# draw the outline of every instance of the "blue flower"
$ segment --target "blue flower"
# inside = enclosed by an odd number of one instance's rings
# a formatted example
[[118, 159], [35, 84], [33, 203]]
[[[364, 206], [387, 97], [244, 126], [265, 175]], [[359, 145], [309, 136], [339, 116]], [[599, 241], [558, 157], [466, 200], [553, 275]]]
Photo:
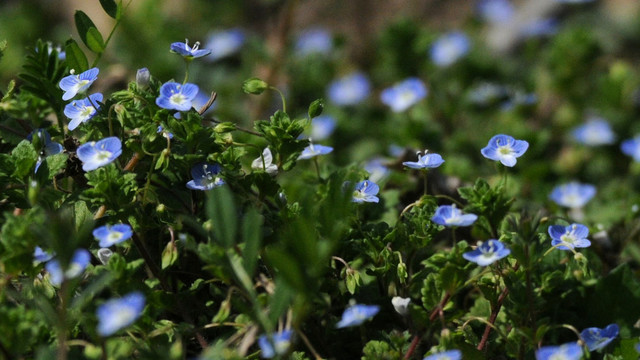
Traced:
[[342, 77], [329, 84], [328, 93], [328, 97], [330, 101], [338, 105], [345, 106], [358, 104], [359, 103], [367, 98], [370, 92], [371, 85], [366, 75], [360, 72], [356, 72]]
[[329, 153], [333, 151], [333, 148], [328, 146], [318, 145], [314, 145], [311, 141], [310, 144], [305, 148], [304, 148], [302, 152], [298, 158], [298, 160], [309, 159], [319, 155], [324, 155]]
[[378, 203], [380, 199], [376, 196], [379, 191], [379, 186], [373, 182], [369, 180], [365, 180], [357, 183], [353, 192], [352, 201], [356, 203], [371, 202]]
[[65, 106], [64, 113], [71, 120], [68, 125], [69, 130], [73, 130], [78, 127], [81, 123], [85, 123], [95, 116], [100, 107], [99, 102], [102, 102], [104, 96], [100, 93], [95, 93], [84, 99], [73, 101]]
[[557, 346], [548, 346], [542, 347], [535, 352], [536, 360], [554, 360], [558, 359], [567, 360], [578, 360], [582, 358], [583, 352], [583, 348], [577, 342], [573, 342]]
[[555, 187], [550, 194], [550, 199], [559, 205], [562, 206], [575, 209], [578, 208], [582, 208], [596, 193], [596, 187], [590, 184], [584, 184], [576, 182], [571, 182], [569, 183], [560, 185]]
[[105, 248], [127, 240], [132, 237], [133, 233], [131, 226], [127, 224], [116, 224], [114, 225], [105, 225], [97, 228], [93, 230], [93, 236], [99, 240], [99, 247]]
[[478, 4], [477, 9], [478, 13], [482, 18], [490, 23], [496, 24], [505, 23], [511, 20], [515, 13], [515, 9], [512, 3], [508, 0], [481, 0]]
[[258, 344], [261, 350], [261, 356], [264, 358], [272, 358], [278, 355], [282, 355], [286, 354], [289, 349], [291, 342], [292, 330], [286, 330], [273, 334], [270, 336], [264, 335], [260, 336], [258, 340]]
[[209, 163], [199, 163], [191, 168], [191, 173], [193, 180], [191, 180], [185, 185], [192, 190], [210, 190], [226, 183], [224, 181], [219, 175], [222, 169], [220, 165], [216, 163], [211, 164]]
[[437, 208], [431, 220], [435, 223], [441, 225], [450, 227], [453, 226], [469, 226], [473, 224], [477, 219], [477, 215], [473, 214], [463, 214], [461, 210], [457, 209], [455, 205], [442, 205]]
[[571, 133], [576, 142], [586, 145], [593, 146], [613, 144], [615, 140], [615, 136], [609, 124], [605, 119], [599, 118], [591, 118], [584, 124], [573, 129]]
[[183, 85], [175, 82], [166, 82], [160, 89], [160, 95], [156, 100], [156, 104], [160, 107], [165, 109], [183, 111], [191, 110], [192, 104], [198, 93], [198, 86], [193, 84], [187, 83]]
[[74, 97], [79, 93], [86, 91], [97, 78], [99, 72], [99, 68], [92, 68], [78, 75], [72, 74], [63, 78], [59, 83], [59, 87], [65, 92], [62, 97], [63, 100], [68, 100]]
[[523, 24], [520, 29], [520, 33], [523, 37], [528, 38], [542, 36], [552, 35], [557, 33], [559, 25], [558, 26], [558, 21], [552, 18], [542, 18], [540, 19], [536, 19], [530, 22]]
[[636, 162], [640, 162], [640, 134], [633, 138], [625, 140], [621, 143], [621, 150], [624, 154], [632, 157]]
[[150, 73], [148, 69], [149, 68], [144, 67], [137, 70], [136, 75], [136, 83], [139, 88], [144, 88], [149, 85], [150, 79]]
[[619, 329], [618, 325], [614, 323], [609, 325], [603, 329], [592, 327], [584, 329], [580, 334], [581, 339], [584, 341], [590, 351], [594, 351], [605, 347], [606, 346], [617, 337], [619, 333]]
[[64, 150], [63, 146], [59, 143], [51, 141], [51, 137], [49, 133], [44, 129], [34, 129], [27, 137], [27, 140], [34, 142], [34, 134], [40, 141], [40, 148], [35, 150], [39, 153], [38, 159], [36, 163], [34, 173], [38, 173], [37, 172], [40, 166], [46, 157], [60, 153]]
[[333, 44], [332, 38], [329, 32], [322, 28], [311, 28], [300, 33], [296, 39], [294, 49], [295, 54], [299, 56], [305, 56], [313, 54], [328, 54], [332, 50]]
[[185, 59], [190, 60], [208, 55], [211, 53], [211, 50], [205, 49], [199, 49], [200, 42], [196, 42], [191, 48], [188, 43], [188, 39], [186, 39], [184, 43], [180, 42], [175, 42], [170, 45], [170, 51], [178, 54], [184, 57]]
[[206, 47], [211, 50], [211, 55], [206, 59], [210, 61], [215, 61], [236, 53], [243, 45], [245, 41], [245, 33], [240, 29], [235, 28], [233, 29], [223, 30], [210, 33], [207, 39]]
[[34, 261], [39, 263], [40, 262], [46, 262], [50, 260], [54, 257], [54, 254], [48, 253], [50, 252], [45, 252], [41, 247], [37, 246], [36, 245], [33, 255]]
[[463, 253], [463, 258], [469, 261], [474, 262], [481, 266], [486, 266], [509, 255], [510, 253], [510, 249], [506, 248], [504, 244], [499, 241], [494, 239], [491, 239], [479, 245], [474, 251]]
[[89, 171], [94, 170], [110, 163], [122, 154], [122, 145], [120, 139], [116, 137], [108, 137], [97, 142], [93, 141], [82, 145], [77, 149], [76, 153], [78, 157], [83, 163], [83, 171]]
[[98, 321], [97, 331], [99, 335], [104, 337], [109, 336], [121, 329], [133, 324], [141, 314], [145, 305], [145, 297], [141, 292], [135, 291], [126, 295], [121, 298], [108, 300], [97, 308], [96, 313]]
[[450, 350], [443, 352], [437, 353], [426, 357], [422, 360], [458, 360], [462, 359], [462, 354], [460, 350], [454, 349], [456, 350]]
[[363, 323], [367, 320], [375, 316], [379, 312], [380, 308], [378, 305], [354, 305], [344, 310], [341, 320], [336, 324], [336, 328], [343, 328], [348, 327], [357, 326]]
[[432, 45], [430, 49], [431, 60], [437, 65], [443, 67], [449, 66], [465, 55], [470, 49], [470, 41], [464, 33], [459, 31], [455, 31], [443, 35], [436, 40]]
[[428, 92], [427, 88], [421, 80], [417, 78], [409, 78], [390, 87], [385, 89], [380, 93], [380, 98], [383, 103], [391, 108], [393, 112], [402, 112], [409, 108], [427, 96]]
[[81, 275], [89, 263], [91, 258], [90, 253], [84, 249], [77, 249], [71, 259], [67, 269], [63, 270], [57, 259], [50, 260], [45, 266], [45, 269], [49, 272], [51, 285], [60, 285], [65, 280], [72, 279]]
[[310, 137], [316, 140], [323, 140], [328, 138], [333, 132], [336, 126], [336, 120], [332, 116], [326, 115], [320, 115], [320, 116], [313, 118], [311, 122], [311, 135]]
[[589, 247], [591, 243], [586, 237], [588, 236], [589, 232], [588, 228], [581, 224], [574, 223], [568, 226], [558, 225], [552, 225], [548, 227], [548, 232], [552, 239], [552, 246], [557, 246], [558, 249], [565, 250], [576, 248], [582, 248]]
[[517, 161], [516, 159], [524, 154], [528, 148], [529, 144], [523, 140], [516, 140], [511, 136], [500, 134], [492, 137], [489, 141], [488, 146], [482, 149], [481, 152], [484, 157], [491, 160], [500, 161], [504, 166], [513, 167]]
[[429, 153], [426, 149], [423, 156], [420, 151], [417, 154], [418, 158], [418, 162], [402, 162], [403, 165], [413, 169], [423, 169], [434, 168], [438, 167], [444, 163], [444, 161], [440, 155], [436, 153]]
[[173, 135], [174, 136], [171, 132], [165, 131], [161, 125], [160, 124], [157, 128], [157, 133], [161, 133], [163, 137], [170, 139], [173, 139]]
[[365, 163], [364, 168], [369, 174], [369, 180], [374, 182], [378, 182], [384, 179], [389, 175], [390, 171], [388, 167], [386, 166], [384, 161], [380, 158], [374, 158]]

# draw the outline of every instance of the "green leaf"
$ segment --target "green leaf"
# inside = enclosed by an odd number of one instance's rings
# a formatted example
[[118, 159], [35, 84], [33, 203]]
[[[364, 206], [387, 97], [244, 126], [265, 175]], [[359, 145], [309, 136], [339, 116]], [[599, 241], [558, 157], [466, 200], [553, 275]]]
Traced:
[[102, 36], [100, 32], [94, 27], [88, 29], [86, 36], [86, 43], [89, 49], [96, 53], [101, 53], [104, 51], [105, 47], [104, 41]]
[[221, 186], [208, 191], [207, 204], [206, 208], [208, 217], [211, 219], [213, 227], [212, 230], [217, 241], [227, 248], [234, 245], [237, 229], [237, 216], [233, 195], [227, 186]]
[[115, 19], [117, 19], [120, 17], [120, 13], [118, 5], [114, 0], [100, 0], [100, 3], [105, 12], [111, 17]]
[[80, 10], [76, 10], [74, 15], [75, 23], [78, 33], [83, 42], [89, 47], [87, 39], [87, 34], [90, 28], [97, 28], [91, 19], [84, 12]]
[[65, 44], [66, 60], [69, 68], [74, 70], [78, 73], [88, 70], [88, 61], [85, 55], [75, 40], [69, 39]]
[[74, 203], [75, 225], [76, 231], [83, 227], [84, 224], [88, 222], [92, 222], [93, 215], [88, 208], [85, 201], [78, 201]]
[[257, 264], [258, 257], [258, 253], [260, 249], [261, 241], [262, 219], [259, 213], [255, 209], [251, 209], [247, 213], [244, 218], [242, 226], [242, 234], [244, 243], [243, 258], [243, 263], [247, 273], [251, 276], [253, 273]]
[[15, 169], [13, 175], [19, 178], [23, 178], [32, 172], [37, 161], [38, 156], [32, 144], [28, 140], [23, 140], [13, 150], [11, 155], [15, 165]]

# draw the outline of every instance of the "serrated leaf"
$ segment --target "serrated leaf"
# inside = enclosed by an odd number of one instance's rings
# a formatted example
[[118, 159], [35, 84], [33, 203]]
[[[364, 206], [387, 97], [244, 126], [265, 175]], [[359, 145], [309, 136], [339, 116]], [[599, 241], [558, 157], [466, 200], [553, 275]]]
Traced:
[[118, 19], [120, 14], [119, 7], [114, 0], [100, 0], [100, 3], [103, 9], [111, 18]]
[[15, 165], [13, 175], [19, 178], [23, 178], [32, 172], [37, 161], [38, 156], [32, 144], [28, 140], [23, 140], [14, 149], [11, 154], [13, 160]]
[[76, 73], [80, 73], [87, 70], [89, 65], [86, 56], [79, 46], [75, 40], [69, 39], [65, 44], [66, 61], [70, 69], [75, 69]]
[[100, 32], [94, 27], [88, 29], [86, 36], [86, 43], [89, 49], [96, 53], [103, 53], [105, 46], [103, 38]]
[[93, 221], [93, 216], [87, 206], [85, 201], [78, 201], [74, 203], [74, 221], [76, 230], [79, 230], [85, 223]]

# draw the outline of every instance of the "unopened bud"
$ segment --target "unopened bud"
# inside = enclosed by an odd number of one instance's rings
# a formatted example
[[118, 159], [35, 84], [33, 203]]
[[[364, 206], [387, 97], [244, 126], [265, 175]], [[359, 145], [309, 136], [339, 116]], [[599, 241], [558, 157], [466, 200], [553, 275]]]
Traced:
[[268, 84], [264, 81], [260, 79], [256, 78], [252, 78], [247, 80], [243, 83], [242, 88], [245, 93], [250, 94], [258, 95], [268, 88]]
[[393, 297], [391, 301], [394, 308], [400, 315], [405, 316], [408, 312], [408, 306], [412, 299], [408, 298], [404, 298], [397, 296]]
[[149, 70], [145, 67], [145, 68], [138, 69], [136, 75], [136, 83], [139, 88], [144, 88], [148, 86], [150, 81], [150, 74]]

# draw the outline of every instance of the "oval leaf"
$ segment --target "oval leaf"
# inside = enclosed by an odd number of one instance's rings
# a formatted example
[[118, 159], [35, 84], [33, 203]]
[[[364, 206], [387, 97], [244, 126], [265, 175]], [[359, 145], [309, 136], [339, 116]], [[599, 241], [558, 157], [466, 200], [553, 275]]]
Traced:
[[75, 22], [78, 33], [85, 45], [89, 46], [87, 39], [87, 34], [90, 28], [97, 28], [93, 22], [83, 11], [77, 10], [74, 15]]
[[111, 17], [115, 19], [117, 19], [119, 14], [118, 11], [118, 6], [114, 0], [99, 0], [102, 7], [107, 14]]
[[66, 61], [70, 69], [74, 69], [78, 73], [88, 70], [88, 61], [85, 55], [75, 40], [69, 39], [65, 44]]
[[104, 41], [99, 31], [94, 27], [88, 29], [86, 36], [86, 40], [87, 38], [86, 44], [90, 50], [96, 53], [103, 53], [105, 46]]

